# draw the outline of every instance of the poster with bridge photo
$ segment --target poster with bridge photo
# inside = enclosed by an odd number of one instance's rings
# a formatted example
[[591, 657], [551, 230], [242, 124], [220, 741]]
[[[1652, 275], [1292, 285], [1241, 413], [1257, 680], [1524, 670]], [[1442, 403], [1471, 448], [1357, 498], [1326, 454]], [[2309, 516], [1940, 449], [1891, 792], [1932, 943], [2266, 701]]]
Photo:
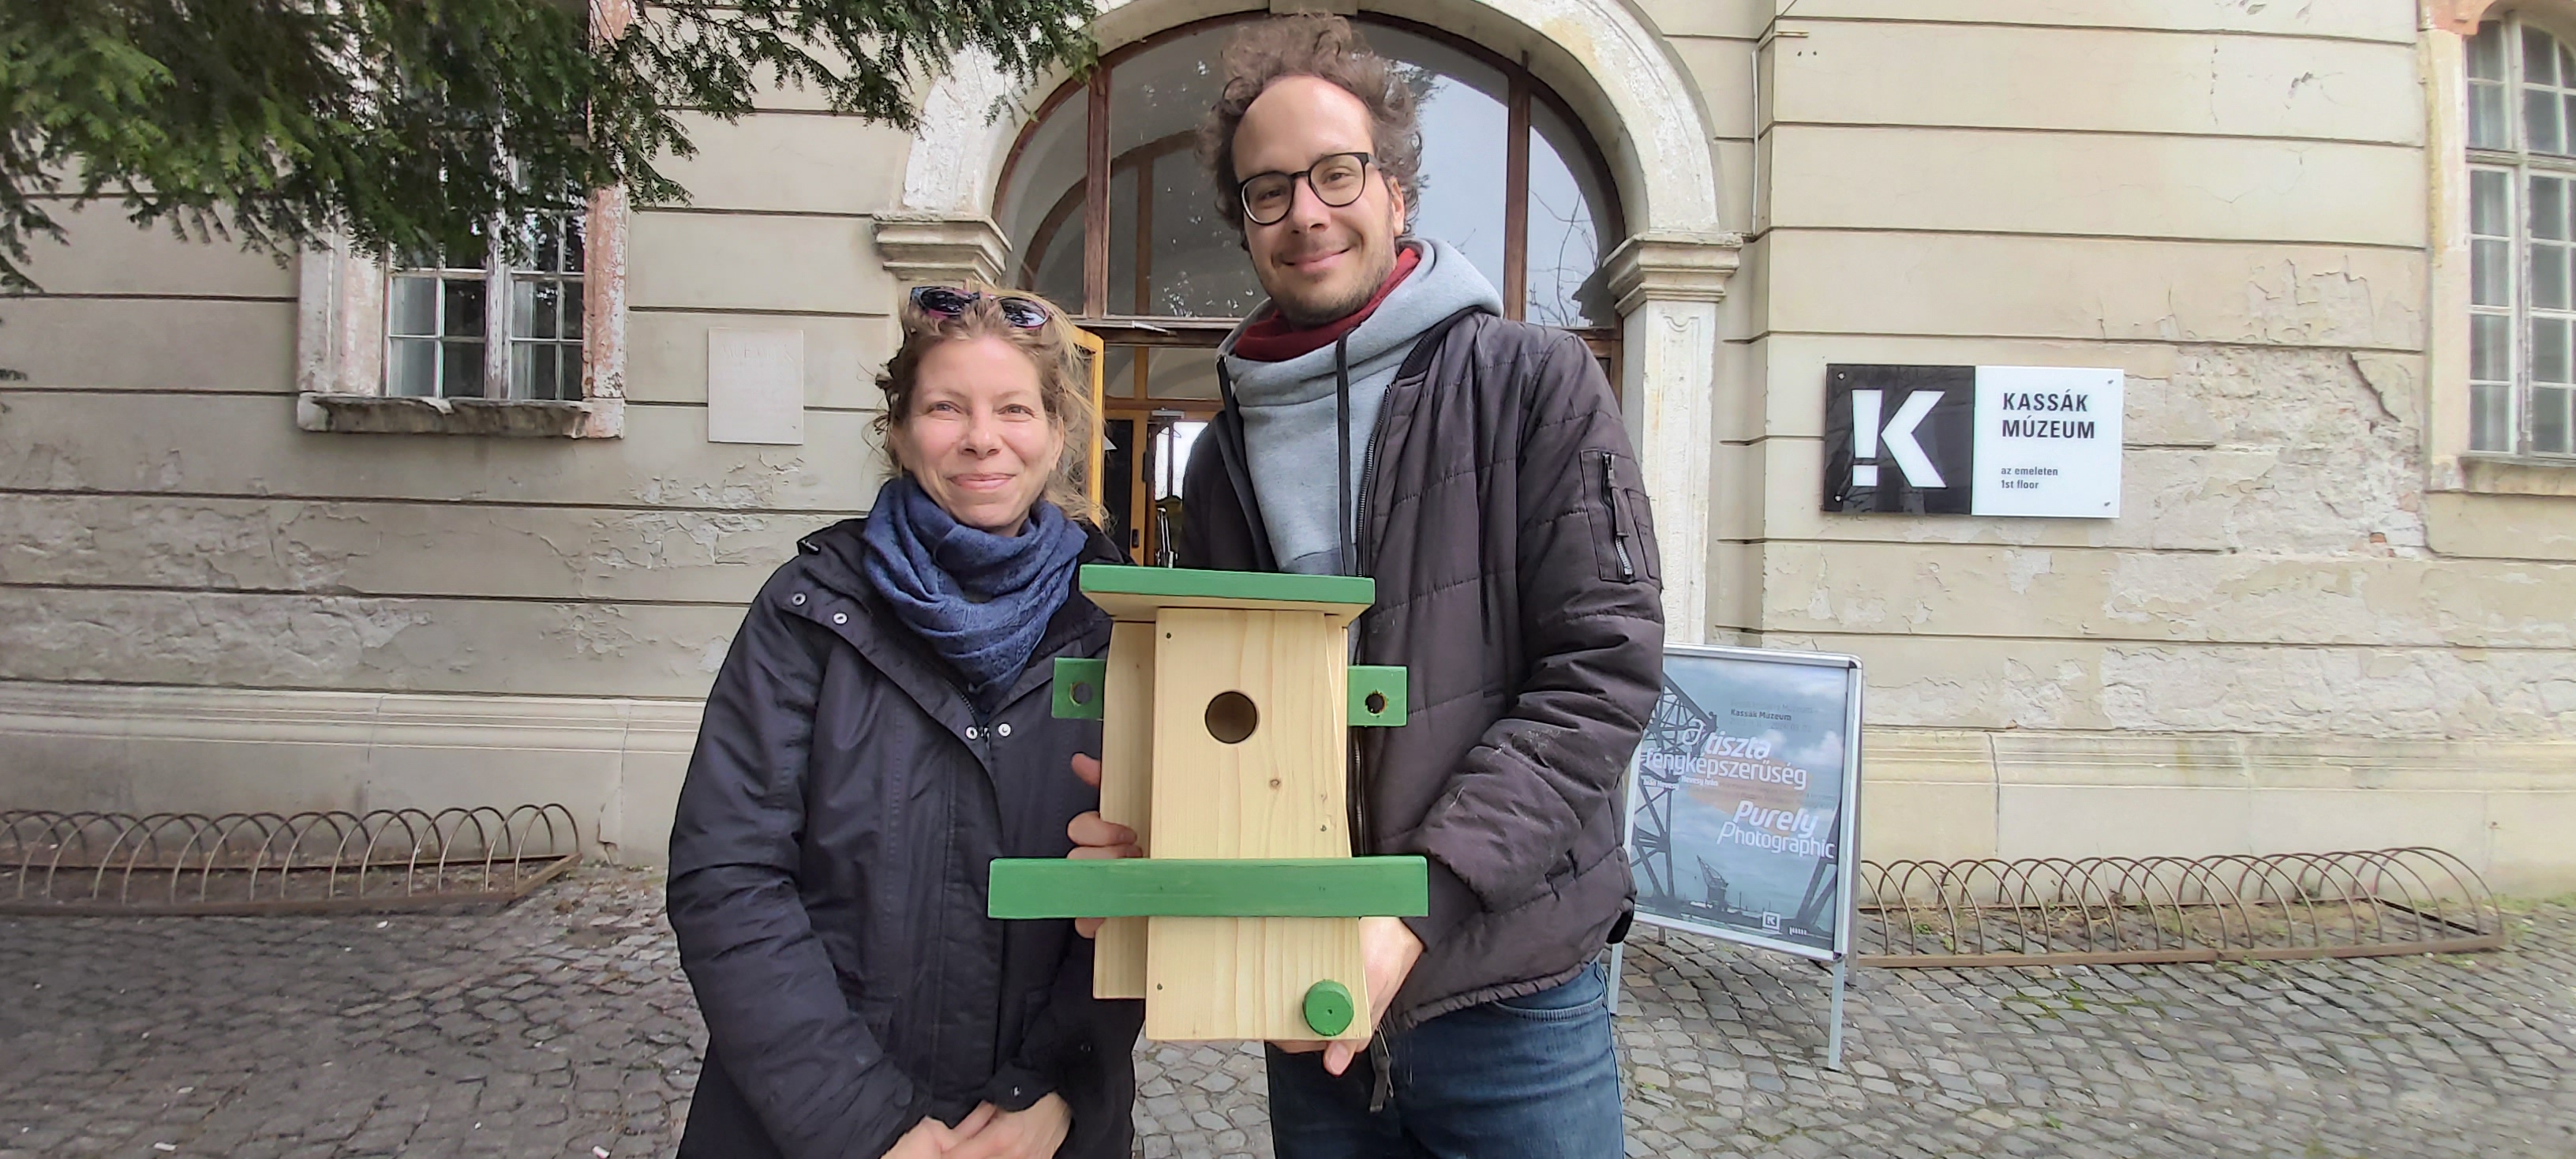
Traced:
[[1729, 647], [1668, 646], [1663, 687], [1628, 777], [1628, 845], [1637, 888], [1638, 920], [1829, 961], [1847, 949], [1852, 886], [1844, 870], [1856, 843], [1861, 687], [1859, 663], [1850, 656]]

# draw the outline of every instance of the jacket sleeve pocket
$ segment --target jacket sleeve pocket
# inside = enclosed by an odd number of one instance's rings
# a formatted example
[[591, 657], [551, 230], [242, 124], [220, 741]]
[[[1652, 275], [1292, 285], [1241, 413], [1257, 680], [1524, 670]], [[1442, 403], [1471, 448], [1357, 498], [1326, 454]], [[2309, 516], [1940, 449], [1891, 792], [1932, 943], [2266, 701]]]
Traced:
[[1605, 581], [1660, 583], [1660, 562], [1639, 467], [1632, 457], [1610, 450], [1585, 451], [1579, 468], [1585, 477], [1577, 481], [1591, 531], [1599, 578]]

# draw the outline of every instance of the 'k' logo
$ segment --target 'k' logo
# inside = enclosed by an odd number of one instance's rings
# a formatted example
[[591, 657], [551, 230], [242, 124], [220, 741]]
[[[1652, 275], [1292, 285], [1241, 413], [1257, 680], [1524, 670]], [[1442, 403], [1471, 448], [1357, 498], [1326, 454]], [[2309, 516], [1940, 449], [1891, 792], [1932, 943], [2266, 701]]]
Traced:
[[1857, 365], [1828, 366], [1823, 510], [1840, 512], [1967, 513], [1970, 509], [1976, 381], [1974, 367]]
[[1947, 484], [1915, 438], [1915, 429], [1943, 399], [1942, 390], [1911, 390], [1893, 418], [1880, 428], [1883, 390], [1854, 390], [1851, 401], [1855, 439], [1853, 477], [1854, 488], [1878, 486], [1878, 464], [1860, 461], [1877, 458], [1882, 443], [1910, 486], [1918, 488], [1940, 488]]

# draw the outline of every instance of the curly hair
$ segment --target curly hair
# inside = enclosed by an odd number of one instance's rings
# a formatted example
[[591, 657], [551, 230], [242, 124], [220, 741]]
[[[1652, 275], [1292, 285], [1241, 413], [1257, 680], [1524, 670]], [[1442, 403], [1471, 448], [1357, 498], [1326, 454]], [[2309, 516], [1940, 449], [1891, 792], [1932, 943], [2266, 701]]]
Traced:
[[[869, 425], [894, 470], [909, 472], [888, 437], [909, 422], [922, 356], [943, 342], [990, 337], [1001, 338], [1025, 354], [1038, 370], [1042, 407], [1065, 438], [1059, 461], [1050, 471], [1043, 497], [1073, 517], [1101, 526], [1104, 510], [1088, 497], [1078, 471], [1088, 463], [1088, 449], [1097, 424], [1097, 408], [1091, 395], [1089, 370], [1062, 310], [1041, 296], [1024, 291], [1002, 289], [979, 281], [966, 281], [953, 288], [979, 296], [956, 318], [927, 314], [914, 305], [907, 290], [898, 313], [904, 341], [876, 378], [886, 406]], [[999, 299], [1006, 296], [1037, 302], [1047, 313], [1047, 325], [1032, 330], [1012, 326], [1001, 310]]]
[[1340, 16], [1308, 13], [1278, 17], [1249, 24], [1231, 38], [1222, 53], [1225, 82], [1218, 100], [1202, 121], [1198, 133], [1198, 152], [1214, 182], [1217, 207], [1224, 220], [1241, 234], [1245, 220], [1235, 172], [1234, 138], [1247, 109], [1274, 82], [1292, 76], [1312, 76], [1337, 85], [1361, 101], [1370, 116], [1373, 160], [1386, 180], [1406, 193], [1408, 232], [1418, 203], [1418, 172], [1422, 146], [1416, 93], [1404, 81], [1393, 62], [1371, 50], [1350, 23]]

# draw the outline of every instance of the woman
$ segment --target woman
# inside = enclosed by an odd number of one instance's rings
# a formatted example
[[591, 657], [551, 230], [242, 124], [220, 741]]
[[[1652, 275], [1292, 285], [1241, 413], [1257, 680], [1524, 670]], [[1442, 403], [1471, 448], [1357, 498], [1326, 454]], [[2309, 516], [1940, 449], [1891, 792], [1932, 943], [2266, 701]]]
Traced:
[[680, 800], [671, 845], [668, 911], [711, 1040], [680, 1154], [895, 1159], [1128, 1155], [1138, 1003], [1093, 1000], [1090, 945], [1065, 921], [1003, 923], [984, 916], [987, 865], [994, 857], [1063, 857], [1069, 819], [1098, 805], [1068, 766], [1076, 751], [1097, 752], [1098, 725], [1051, 719], [1049, 681], [1054, 657], [1103, 655], [1111, 622], [1074, 589], [1078, 564], [1120, 558], [1107, 538], [1065, 515], [1094, 511], [1070, 483], [1072, 432], [1089, 432], [1091, 404], [1065, 321], [1041, 300], [975, 286], [915, 289], [903, 314], [904, 342], [879, 379], [887, 401], [879, 432], [896, 469], [868, 515], [810, 534], [755, 598], [714, 685]]

